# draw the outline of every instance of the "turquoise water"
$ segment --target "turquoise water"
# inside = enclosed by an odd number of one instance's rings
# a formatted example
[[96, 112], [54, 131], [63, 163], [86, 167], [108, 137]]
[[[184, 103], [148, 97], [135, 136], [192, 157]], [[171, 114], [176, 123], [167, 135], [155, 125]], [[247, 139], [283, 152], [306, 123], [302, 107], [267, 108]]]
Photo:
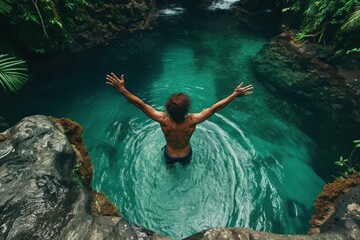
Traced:
[[[325, 182], [312, 170], [312, 160], [316, 154], [316, 144], [293, 124], [280, 117], [272, 108], [274, 98], [253, 76], [249, 68], [249, 61], [261, 48], [268, 38], [244, 28], [231, 17], [224, 15], [190, 17], [184, 13], [176, 16], [162, 16], [159, 20], [159, 29], [126, 42], [116, 42], [83, 57], [78, 62], [47, 75], [52, 84], [39, 86], [34, 81], [31, 92], [23, 95], [24, 102], [19, 109], [24, 115], [39, 113], [72, 118], [84, 127], [84, 137], [94, 165], [93, 185], [96, 190], [105, 192], [117, 206], [124, 217], [132, 222], [176, 239], [182, 238], [211, 227], [237, 226], [280, 233], [305, 233], [313, 210], [313, 203]], [[188, 167], [177, 165], [169, 169], [164, 165], [161, 149], [166, 144], [158, 123], [148, 120], [143, 113], [125, 100], [119, 93], [105, 84], [105, 74], [112, 71], [118, 74], [124, 73], [128, 89], [158, 110], [163, 110], [168, 96], [174, 92], [185, 92], [191, 97], [193, 104], [190, 112], [198, 112], [231, 93], [240, 82], [251, 83], [255, 88], [253, 95], [236, 100], [206, 121], [198, 126], [191, 140], [193, 159]]]

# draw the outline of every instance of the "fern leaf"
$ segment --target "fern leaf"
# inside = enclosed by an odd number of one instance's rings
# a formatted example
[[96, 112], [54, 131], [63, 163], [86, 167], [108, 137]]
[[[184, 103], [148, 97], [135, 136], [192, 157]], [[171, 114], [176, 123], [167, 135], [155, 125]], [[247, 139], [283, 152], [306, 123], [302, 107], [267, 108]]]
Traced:
[[346, 22], [342, 25], [341, 30], [341, 31], [345, 32], [349, 32], [360, 27], [360, 4], [356, 9], [350, 16]]
[[15, 57], [8, 57], [8, 54], [1, 54], [0, 57], [0, 82], [1, 86], [5, 89], [5, 91], [9, 90], [13, 92], [14, 92], [22, 88], [23, 86], [28, 80], [27, 68], [25, 67], [24, 66], [25, 61], [16, 59]]
[[13, 0], [0, 0], [0, 14], [6, 14], [11, 12], [12, 8], [11, 4], [13, 3]]

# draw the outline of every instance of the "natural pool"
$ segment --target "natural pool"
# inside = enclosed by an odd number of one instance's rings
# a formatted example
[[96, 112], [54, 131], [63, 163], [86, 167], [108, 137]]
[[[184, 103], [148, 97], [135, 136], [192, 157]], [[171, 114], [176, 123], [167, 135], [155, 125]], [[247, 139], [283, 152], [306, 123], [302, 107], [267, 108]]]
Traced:
[[[253, 76], [249, 67], [249, 61], [261, 48], [268, 39], [263, 35], [246, 29], [231, 17], [225, 14], [212, 15], [208, 13], [191, 16], [179, 10], [178, 15], [162, 16], [159, 20], [159, 28], [143, 36], [132, 39], [128, 42], [114, 43], [83, 56], [78, 62], [74, 61], [56, 70], [48, 71], [46, 75], [48, 82], [41, 86], [35, 79], [31, 86], [32, 90], [22, 94], [22, 100], [11, 104], [17, 108], [12, 118], [38, 113], [70, 118], [80, 123], [84, 128], [84, 138], [94, 164], [93, 186], [99, 191], [105, 192], [118, 207], [125, 218], [137, 224], [176, 239], [182, 238], [211, 227], [220, 226], [238, 226], [281, 233], [305, 233], [313, 210], [313, 202], [325, 183], [311, 168], [312, 160], [317, 153], [316, 144], [293, 124], [280, 117], [272, 108], [274, 97]], [[126, 87], [156, 109], [163, 110], [167, 98], [171, 93], [181, 91], [187, 93], [192, 99], [193, 105], [190, 112], [198, 112], [231, 93], [241, 81], [255, 85], [254, 95], [238, 99], [203, 123], [198, 126], [191, 140], [194, 158], [188, 167], [176, 166], [169, 170], [163, 163], [161, 149], [165, 143], [159, 125], [146, 118], [144, 114], [126, 101], [120, 94], [105, 84], [105, 75], [112, 71], [125, 74]]]

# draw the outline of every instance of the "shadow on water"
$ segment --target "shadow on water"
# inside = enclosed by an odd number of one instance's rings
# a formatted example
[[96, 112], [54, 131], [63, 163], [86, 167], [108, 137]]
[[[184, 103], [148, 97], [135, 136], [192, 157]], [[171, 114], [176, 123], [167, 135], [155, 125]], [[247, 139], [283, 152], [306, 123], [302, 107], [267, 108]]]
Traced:
[[[40, 114], [64, 117], [70, 116], [67, 106], [72, 105], [92, 93], [105, 86], [105, 75], [114, 72], [119, 76], [123, 72], [126, 76], [127, 81], [126, 83], [128, 88], [135, 92], [140, 91], [143, 85], [149, 84], [153, 80], [152, 76], [162, 73], [162, 60], [161, 53], [164, 40], [158, 32], [149, 32], [124, 40], [115, 40], [109, 44], [98, 47], [93, 50], [84, 52], [55, 65], [49, 65], [40, 62], [38, 68], [40, 65], [45, 67], [41, 69], [41, 74], [34, 76], [30, 75], [30, 81], [23, 89], [15, 93], [10, 94], [1, 92], [1, 99], [0, 103], [1, 115], [12, 125], [25, 116], [36, 114]], [[52, 103], [57, 103], [62, 102], [61, 106]]]

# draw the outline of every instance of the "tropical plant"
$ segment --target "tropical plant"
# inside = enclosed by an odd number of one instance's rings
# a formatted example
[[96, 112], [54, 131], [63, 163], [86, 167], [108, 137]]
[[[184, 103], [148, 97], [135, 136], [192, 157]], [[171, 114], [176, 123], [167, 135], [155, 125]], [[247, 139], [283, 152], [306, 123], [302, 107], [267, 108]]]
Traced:
[[64, 4], [66, 8], [71, 9], [69, 10], [73, 10], [78, 6], [84, 5], [87, 6], [88, 4], [88, 0], [66, 0]]
[[349, 158], [345, 158], [342, 156], [340, 156], [339, 160], [335, 162], [335, 164], [341, 167], [345, 167], [346, 169], [344, 173], [340, 173], [343, 177], [347, 177], [352, 174], [357, 173], [359, 169], [360, 164], [354, 164], [352, 159], [354, 154], [356, 150], [360, 148], [360, 140], [354, 140], [353, 143], [355, 144], [354, 148], [350, 154]]
[[82, 184], [83, 182], [83, 180], [80, 173], [80, 169], [82, 165], [82, 163], [81, 162], [77, 162], [74, 166], [71, 171], [71, 174], [73, 178], [78, 184]]
[[360, 28], [360, 3], [359, 3], [356, 8], [356, 9], [350, 16], [344, 24], [342, 25], [341, 30], [347, 32]]
[[1, 54], [0, 57], [0, 83], [4, 89], [5, 91], [9, 90], [12, 92], [14, 92], [22, 88], [23, 86], [28, 80], [27, 68], [24, 66], [25, 62], [25, 61], [14, 58], [16, 57], [11, 57], [7, 54]]
[[[28, 80], [27, 68], [24, 65], [25, 61], [16, 59], [15, 57], [11, 57], [10, 58], [8, 54], [0, 54], [0, 83], [3, 87], [5, 91], [9, 90], [13, 92], [14, 92], [22, 88], [23, 86]], [[0, 129], [4, 129], [10, 126], [6, 123], [5, 117], [4, 119], [1, 115], [0, 118]]]
[[11, 3], [12, 5], [13, 1], [14, 0], [0, 0], [0, 13], [3, 14], [10, 13], [12, 9]]
[[[297, 36], [298, 40], [310, 39], [310, 40], [325, 44], [329, 40], [336, 44], [337, 49], [346, 51], [358, 47], [355, 40], [359, 34], [360, 22], [360, 0], [309, 0], [305, 1], [297, 0], [276, 0], [277, 6], [284, 12], [290, 12], [298, 16], [301, 16], [302, 21], [299, 34]], [[330, 39], [325, 39], [326, 37]]]

